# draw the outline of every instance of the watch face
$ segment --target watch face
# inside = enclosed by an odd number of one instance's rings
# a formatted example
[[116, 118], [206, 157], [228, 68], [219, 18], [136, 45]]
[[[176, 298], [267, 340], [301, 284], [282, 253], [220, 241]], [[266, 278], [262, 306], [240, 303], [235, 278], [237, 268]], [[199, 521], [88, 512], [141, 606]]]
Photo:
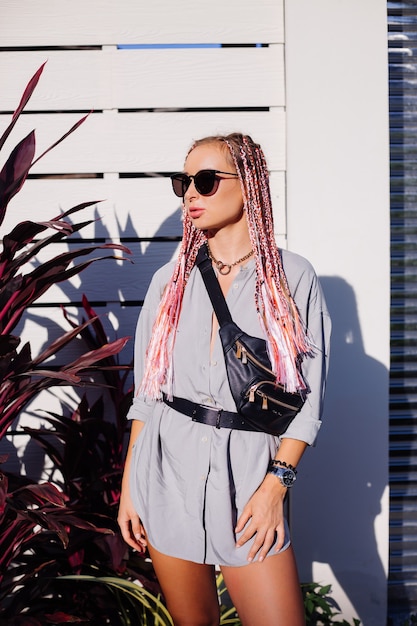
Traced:
[[279, 466], [279, 467], [275, 466], [269, 471], [279, 478], [280, 482], [287, 488], [291, 487], [296, 479], [296, 473], [291, 469], [284, 468]]
[[293, 472], [289, 470], [285, 470], [282, 474], [282, 481], [285, 486], [288, 487], [292, 486], [292, 485], [294, 481], [294, 474]]

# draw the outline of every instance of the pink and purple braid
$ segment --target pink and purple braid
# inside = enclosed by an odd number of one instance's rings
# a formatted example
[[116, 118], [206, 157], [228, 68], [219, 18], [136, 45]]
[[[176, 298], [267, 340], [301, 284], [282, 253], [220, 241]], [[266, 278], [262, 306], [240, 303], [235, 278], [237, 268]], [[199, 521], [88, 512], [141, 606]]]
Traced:
[[280, 254], [274, 236], [273, 214], [269, 182], [269, 174], [264, 154], [260, 146], [252, 141], [251, 137], [238, 134], [233, 134], [223, 139], [228, 147], [241, 181], [248, 227], [252, 246], [255, 252], [256, 274], [255, 300], [261, 325], [268, 339], [268, 350], [273, 370], [277, 377], [277, 381], [285, 385], [288, 391], [294, 392], [306, 387], [299, 366], [303, 356], [312, 353], [312, 348], [303, 323], [289, 290]]

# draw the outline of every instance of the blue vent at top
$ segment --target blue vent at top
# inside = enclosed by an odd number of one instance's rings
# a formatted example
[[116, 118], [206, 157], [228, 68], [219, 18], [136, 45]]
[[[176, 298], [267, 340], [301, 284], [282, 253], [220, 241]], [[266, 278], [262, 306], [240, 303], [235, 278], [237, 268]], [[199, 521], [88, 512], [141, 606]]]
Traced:
[[168, 49], [191, 48], [221, 48], [221, 44], [125, 44], [116, 46], [119, 49]]

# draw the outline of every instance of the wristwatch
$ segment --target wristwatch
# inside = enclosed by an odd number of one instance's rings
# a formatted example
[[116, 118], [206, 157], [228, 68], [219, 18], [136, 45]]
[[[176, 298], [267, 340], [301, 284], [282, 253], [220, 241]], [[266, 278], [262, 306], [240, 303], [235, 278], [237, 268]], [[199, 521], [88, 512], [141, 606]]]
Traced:
[[280, 481], [283, 486], [290, 488], [294, 483], [296, 479], [296, 473], [291, 469], [283, 467], [277, 466], [276, 465], [269, 468], [268, 473], [274, 474]]

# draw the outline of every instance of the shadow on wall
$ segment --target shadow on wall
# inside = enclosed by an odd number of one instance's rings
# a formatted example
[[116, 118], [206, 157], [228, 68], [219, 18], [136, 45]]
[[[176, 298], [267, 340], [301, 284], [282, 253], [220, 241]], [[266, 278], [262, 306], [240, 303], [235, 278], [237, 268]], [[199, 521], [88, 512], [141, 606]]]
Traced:
[[[308, 451], [302, 463], [299, 480], [291, 503], [292, 513], [292, 531], [301, 579], [307, 582], [314, 579], [313, 563], [327, 564], [354, 608], [354, 616], [358, 616], [364, 626], [380, 626], [386, 623], [386, 575], [378, 551], [374, 522], [381, 511], [381, 499], [388, 482], [387, 465], [388, 412], [388, 371], [381, 363], [365, 354], [359, 322], [354, 292], [348, 283], [338, 277], [320, 277], [333, 325], [330, 367], [323, 422], [316, 448]], [[317, 580], [316, 582], [328, 584], [330, 580]]]
[[[124, 226], [117, 221], [118, 233], [110, 233], [100, 217], [100, 204], [94, 216], [95, 228], [94, 239], [100, 241], [116, 241], [120, 239], [132, 252], [133, 265], [129, 262], [117, 263], [111, 260], [91, 265], [85, 272], [78, 275], [81, 282], [76, 285], [67, 281], [59, 286], [70, 302], [79, 302], [84, 292], [91, 301], [98, 297], [90, 294], [98, 294], [101, 301], [104, 297], [106, 301], [106, 313], [114, 308], [117, 318], [117, 307], [134, 304], [136, 318], [139, 311], [137, 303], [144, 298], [152, 276], [157, 269], [172, 259], [179, 244], [178, 240], [182, 234], [181, 207], [174, 211], [161, 223], [150, 242], [140, 242], [141, 233], [135, 230], [135, 226], [129, 216]], [[75, 236], [70, 242], [70, 246], [77, 245]], [[115, 207], [115, 213], [117, 217], [117, 211]]]

